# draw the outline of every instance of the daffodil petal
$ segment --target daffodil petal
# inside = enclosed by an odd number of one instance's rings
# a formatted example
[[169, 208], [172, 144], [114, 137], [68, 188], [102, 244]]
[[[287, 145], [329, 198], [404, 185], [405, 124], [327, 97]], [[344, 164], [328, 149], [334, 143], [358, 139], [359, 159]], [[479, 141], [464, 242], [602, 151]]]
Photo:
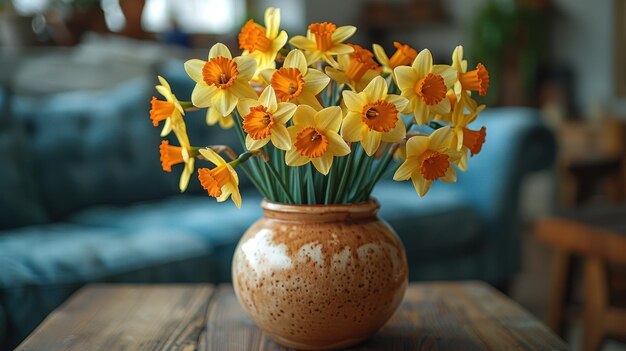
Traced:
[[352, 142], [361, 141], [363, 134], [362, 132], [364, 125], [362, 121], [361, 115], [355, 112], [348, 112], [345, 117], [342, 124], [341, 131], [341, 136], [347, 141]]
[[309, 69], [307, 74], [303, 77], [304, 83], [304, 89], [312, 93], [313, 94], [317, 94], [321, 92], [328, 84], [330, 82], [330, 78], [322, 72], [315, 69]]
[[326, 136], [329, 142], [328, 148], [328, 152], [336, 156], [344, 156], [350, 153], [350, 147], [346, 143], [342, 137], [338, 134], [334, 132], [327, 132]]
[[338, 132], [342, 121], [342, 109], [338, 106], [332, 106], [323, 109], [315, 114], [315, 118], [317, 127], [323, 130], [329, 130], [334, 132]]
[[386, 133], [382, 133], [381, 137], [383, 142], [396, 142], [400, 141], [404, 139], [406, 135], [406, 128], [402, 120], [402, 119], [399, 118], [394, 127], [392, 130]]
[[308, 71], [308, 66], [306, 58], [302, 51], [297, 49], [294, 49], [289, 52], [286, 57], [284, 63], [283, 67], [290, 68], [295, 68], [299, 70], [302, 75], [306, 75]]
[[288, 166], [297, 167], [297, 166], [301, 166], [309, 162], [310, 160], [309, 158], [302, 156], [297, 152], [295, 148], [292, 148], [286, 152], [285, 157], [285, 161]]
[[253, 139], [250, 135], [247, 135], [245, 141], [246, 148], [249, 150], [257, 150], [261, 148], [267, 144], [270, 140], [269, 136], [265, 138], [258, 140]]
[[429, 140], [428, 136], [419, 135], [410, 138], [406, 144], [406, 154], [407, 158], [421, 155], [425, 151], [426, 151], [429, 145]]
[[207, 110], [206, 117], [206, 121], [207, 125], [212, 126], [218, 123], [221, 118], [224, 118], [213, 108], [208, 108]]
[[381, 139], [381, 133], [374, 131], [370, 130], [363, 134], [363, 138], [361, 141], [363, 148], [368, 156], [374, 155], [380, 145]]
[[234, 83], [229, 90], [238, 98], [250, 98], [254, 99], [258, 98], [257, 92], [253, 89], [247, 81], [243, 81], [238, 79]]
[[183, 192], [187, 189], [191, 175], [193, 174], [195, 161], [192, 157], [188, 162], [185, 163], [185, 166], [181, 175], [179, 183], [179, 187], [181, 192]]
[[226, 164], [227, 162], [212, 149], [210, 148], [201, 148], [203, 149], [199, 149], [199, 153], [207, 160], [214, 164], [216, 166], [220, 166]]
[[331, 38], [334, 43], [339, 43], [344, 41], [348, 39], [353, 36], [356, 32], [357, 28], [354, 26], [343, 26], [336, 28], [336, 29], [333, 33]]
[[387, 95], [386, 101], [393, 104], [396, 108], [400, 112], [404, 110], [409, 103], [409, 100], [401, 96], [393, 94], [389, 94], [391, 95]]
[[257, 62], [253, 59], [249, 57], [244, 56], [240, 56], [233, 59], [233, 61], [237, 64], [237, 68], [238, 72], [237, 80], [247, 81], [251, 79], [256, 71], [257, 67]]
[[293, 119], [295, 125], [306, 126], [316, 126], [315, 119], [315, 115], [317, 112], [313, 107], [306, 105], [299, 105], [296, 110]]
[[336, 69], [332, 67], [326, 67], [325, 71], [328, 76], [332, 79], [338, 82], [338, 83], [345, 84], [349, 82], [349, 80], [345, 74], [345, 73]]
[[224, 57], [232, 60], [232, 56], [229, 50], [224, 44], [220, 43], [216, 43], [210, 50], [209, 53], [209, 57], [208, 55], [209, 60], [216, 57]]
[[260, 75], [267, 85], [271, 83], [271, 79], [273, 75], [276, 71], [276, 69], [270, 68], [269, 69], [265, 69], [260, 72]]
[[450, 112], [451, 104], [450, 106], [450, 101], [446, 98], [442, 99], [438, 104], [432, 105], [430, 107], [430, 112], [436, 114], [446, 114]]
[[356, 112], [361, 112], [368, 101], [367, 97], [366, 97], [365, 93], [356, 93], [352, 91], [345, 90], [342, 94], [343, 98], [343, 101], [348, 109], [348, 110]]
[[418, 125], [423, 125], [427, 123], [429, 119], [429, 107], [419, 98], [415, 100], [415, 107], [413, 112], [415, 120]]
[[412, 177], [411, 176], [418, 168], [418, 166], [415, 160], [407, 159], [400, 166], [396, 171], [393, 176], [393, 180], [398, 181], [402, 181], [407, 180]]
[[269, 7], [265, 10], [264, 17], [266, 29], [266, 37], [270, 39], [275, 38], [278, 34], [281, 18], [280, 9], [271, 7]]
[[[411, 178], [414, 186], [419, 196], [422, 197], [428, 192], [431, 186], [432, 182], [432, 181], [427, 180], [420, 176], [415, 176]], [[419, 174], [419, 171], [415, 173]]]
[[434, 65], [432, 69], [432, 73], [440, 75], [444, 80], [445, 85], [448, 89], [451, 88], [458, 79], [458, 75], [457, 71], [450, 66], [446, 65]]
[[226, 116], [231, 113], [234, 109], [238, 101], [237, 96], [230, 91], [226, 90], [221, 92], [221, 94], [215, 94], [212, 99], [212, 107], [216, 109], [222, 116]]
[[296, 100], [298, 104], [302, 104], [307, 105], [313, 108], [317, 111], [321, 110], [323, 108], [321, 104], [318, 100], [317, 97], [310, 92], [306, 91], [303, 91], [300, 96], [297, 97]]
[[434, 150], [439, 151], [444, 151], [448, 149], [453, 135], [452, 129], [449, 127], [444, 127], [436, 130], [431, 134], [429, 138], [430, 140], [429, 147]]
[[354, 50], [355, 49], [346, 44], [334, 44], [331, 48], [326, 51], [327, 54], [332, 55], [351, 54]]
[[282, 124], [277, 124], [273, 126], [271, 133], [271, 141], [273, 145], [279, 149], [283, 150], [287, 150], [291, 149], [291, 139], [286, 127]]
[[211, 105], [211, 102], [214, 96], [219, 93], [219, 89], [214, 86], [209, 86], [205, 84], [201, 83], [197, 83], [193, 89], [191, 99], [194, 106], [201, 107], [207, 107]]
[[383, 66], [389, 66], [389, 59], [383, 48], [379, 45], [377, 44], [373, 44], [373, 52], [375, 56], [379, 63]]
[[386, 98], [388, 89], [387, 84], [384, 78], [380, 76], [377, 76], [367, 85], [363, 91], [365, 94], [368, 101], [373, 102], [380, 100], [384, 100]]
[[281, 102], [277, 104], [277, 109], [273, 113], [275, 119], [277, 119], [280, 124], [286, 124], [293, 116], [296, 110], [297, 106], [294, 104], [286, 102]]
[[225, 129], [229, 129], [233, 127], [234, 125], [234, 120], [231, 113], [228, 116], [220, 118], [219, 120], [219, 124], [221, 128]]
[[311, 161], [318, 172], [319, 172], [324, 175], [327, 175], [332, 165], [333, 161], [333, 156], [331, 153], [327, 152], [326, 153], [319, 157], [311, 159]]
[[165, 137], [166, 136], [171, 132], [172, 128], [171, 118], [167, 118], [165, 121], [164, 126], [160, 134], [161, 137]]
[[295, 47], [299, 49], [307, 51], [311, 51], [316, 50], [316, 46], [315, 42], [303, 36], [293, 36], [289, 42]]
[[406, 66], [399, 66], [394, 69], [394, 75], [397, 85], [403, 92], [407, 90], [413, 90], [417, 82], [417, 75], [415, 71], [412, 67]]
[[412, 67], [415, 71], [417, 78], [421, 78], [427, 75], [431, 70], [433, 62], [431, 53], [428, 49], [424, 49], [420, 51], [412, 64]]
[[445, 177], [440, 178], [441, 181], [448, 183], [453, 183], [457, 181], [457, 174], [454, 168], [455, 167], [449, 166], [444, 176]]
[[278, 108], [275, 92], [271, 86], [272, 85], [268, 85], [263, 91], [260, 96], [258, 100], [259, 103], [264, 106], [268, 108], [269, 111], [274, 111]]
[[241, 117], [242, 116], [243, 117], [249, 114], [251, 107], [258, 106], [259, 104], [258, 100], [247, 98], [246, 98], [238, 100], [237, 109]]
[[184, 63], [184, 68], [187, 74], [196, 82], [203, 82], [202, 70], [206, 62], [198, 59], [191, 59], [193, 60], [189, 60]]

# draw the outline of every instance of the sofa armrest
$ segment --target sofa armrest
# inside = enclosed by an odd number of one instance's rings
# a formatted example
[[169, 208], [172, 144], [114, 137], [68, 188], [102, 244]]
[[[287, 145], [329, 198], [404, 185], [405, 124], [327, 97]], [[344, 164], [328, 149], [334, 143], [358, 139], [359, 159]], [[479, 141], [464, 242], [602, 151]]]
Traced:
[[556, 143], [552, 132], [542, 123], [539, 111], [528, 108], [496, 108], [486, 111], [479, 117], [476, 123], [476, 127], [483, 125], [487, 127], [487, 138], [482, 150], [479, 154], [469, 159], [468, 172], [459, 175], [459, 183], [478, 211], [490, 221], [496, 221], [517, 212], [520, 186], [523, 179], [528, 173], [550, 168], [553, 163], [556, 153]]

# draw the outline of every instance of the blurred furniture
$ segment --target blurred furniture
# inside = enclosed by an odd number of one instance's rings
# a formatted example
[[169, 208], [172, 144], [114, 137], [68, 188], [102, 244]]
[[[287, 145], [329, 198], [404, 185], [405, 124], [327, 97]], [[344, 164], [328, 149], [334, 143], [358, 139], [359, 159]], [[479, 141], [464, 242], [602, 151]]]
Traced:
[[624, 202], [624, 184], [625, 180], [623, 170], [623, 150], [624, 146], [622, 132], [623, 128], [621, 123], [615, 119], [594, 122], [572, 121], [563, 123], [557, 127], [557, 138], [559, 146], [559, 151], [557, 161], [560, 179], [561, 202], [564, 207], [573, 207], [587, 203], [599, 197], [614, 203]]
[[[188, 100], [194, 83], [186, 75], [181, 61], [165, 62], [149, 61], [157, 57], [150, 48], [144, 56], [142, 44], [129, 42], [115, 46], [107, 40], [89, 48], [79, 47], [76, 56], [67, 56], [67, 86], [75, 78], [84, 88], [53, 93], [59, 86], [54, 70], [38, 74], [40, 83], [29, 93], [27, 81], [34, 76], [18, 67], [39, 67], [35, 61], [22, 62], [20, 66], [6, 66], [17, 72], [0, 96], [0, 169], [0, 344], [0, 349], [13, 347], [37, 326], [45, 316], [84, 284], [95, 282], [223, 282], [229, 280], [231, 255], [240, 237], [250, 224], [261, 216], [260, 198], [243, 176], [244, 205], [239, 211], [230, 203], [219, 204], [204, 194], [194, 176], [187, 194], [178, 193], [179, 168], [169, 175], [161, 170], [158, 151], [160, 128], [153, 128], [148, 118], [149, 101], [154, 92], [156, 71], [167, 78], [180, 100]], [[424, 199], [417, 198], [410, 183], [384, 182], [377, 187], [375, 195], [383, 205], [381, 215], [394, 227], [405, 243], [409, 260], [411, 280], [482, 279], [502, 288], [520, 268], [519, 206], [520, 185], [527, 173], [551, 167], [555, 150], [553, 135], [541, 123], [536, 110], [519, 108], [489, 109], [478, 121], [488, 127], [488, 140], [480, 154], [470, 159], [470, 171], [459, 175], [458, 185], [437, 184]], [[220, 144], [238, 145], [234, 134], [205, 126], [204, 111], [186, 114], [190, 138], [196, 146]], [[106, 77], [120, 76], [119, 71], [132, 78], [116, 84]], [[99, 78], [104, 82], [102, 88], [92, 86]], [[125, 71], [136, 66], [136, 72]]]
[[[232, 286], [224, 285], [214, 288], [210, 285], [91, 285], [80, 290], [68, 302], [51, 314], [33, 334], [20, 345], [19, 350], [43, 350], [54, 351], [83, 350], [87, 344], [90, 350], [116, 350], [120, 349], [167, 350], [182, 346], [186, 350], [283, 350], [250, 321], [236, 299]], [[530, 350], [567, 350], [567, 346], [545, 326], [514, 302], [486, 284], [479, 282], [452, 282], [448, 283], [419, 283], [410, 285], [399, 309], [389, 322], [373, 337], [352, 349], [357, 350], [386, 350], [395, 349], [418, 350], [471, 350], [476, 349], [503, 350], [523, 347]]]
[[551, 281], [548, 316], [548, 325], [555, 331], [561, 330], [563, 319], [563, 313], [570, 276], [570, 257], [574, 255], [582, 257], [583, 265], [584, 306], [583, 311], [583, 350], [599, 350], [605, 336], [626, 337], [626, 308], [613, 306], [611, 295], [610, 282], [607, 271], [613, 264], [626, 265], [626, 208], [607, 208], [598, 207], [584, 210], [569, 211], [556, 217], [543, 219], [537, 223], [536, 230], [537, 237], [555, 250]]

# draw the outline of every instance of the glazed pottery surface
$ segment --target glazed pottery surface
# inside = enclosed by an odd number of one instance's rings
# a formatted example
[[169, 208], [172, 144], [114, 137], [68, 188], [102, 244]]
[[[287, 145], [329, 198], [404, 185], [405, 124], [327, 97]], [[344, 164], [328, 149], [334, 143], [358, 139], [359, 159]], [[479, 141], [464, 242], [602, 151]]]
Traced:
[[301, 349], [328, 349], [344, 347], [359, 343], [376, 331], [389, 319], [402, 300], [407, 284], [407, 264], [404, 248], [398, 237], [388, 225], [377, 217], [379, 205], [375, 200], [367, 203], [346, 205], [287, 205], [263, 202], [264, 217], [251, 226], [240, 241], [233, 259], [233, 284], [240, 303], [254, 322], [281, 345]]

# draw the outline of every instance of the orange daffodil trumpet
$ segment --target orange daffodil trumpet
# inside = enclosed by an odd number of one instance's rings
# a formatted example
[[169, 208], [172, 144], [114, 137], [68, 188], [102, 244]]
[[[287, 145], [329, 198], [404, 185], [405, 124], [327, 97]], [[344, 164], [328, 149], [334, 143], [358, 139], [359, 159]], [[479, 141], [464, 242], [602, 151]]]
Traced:
[[334, 157], [344, 156], [350, 153], [350, 148], [342, 138], [338, 134], [342, 118], [341, 108], [337, 106], [325, 108], [318, 112], [312, 107], [305, 105], [300, 105], [297, 109], [293, 120], [294, 124], [288, 128], [289, 133], [293, 147], [286, 154], [286, 164], [292, 166], [301, 166], [311, 162], [318, 171], [324, 175], [328, 174], [333, 162]]
[[231, 197], [236, 206], [240, 209], [242, 201], [238, 186], [239, 186], [239, 179], [237, 174], [234, 169], [233, 164], [236, 166], [237, 159], [231, 163], [227, 163], [223, 158], [210, 148], [200, 149], [199, 152], [204, 158], [215, 165], [214, 169], [202, 168], [198, 169], [198, 178], [203, 188], [208, 192], [209, 196], [216, 198], [218, 202], [222, 202]]
[[177, 98], [172, 92], [169, 83], [162, 77], [158, 75], [158, 79], [161, 84], [156, 86], [156, 90], [167, 100], [159, 100], [153, 96], [151, 102], [150, 119], [152, 120], [154, 127], [158, 126], [161, 121], [165, 121], [164, 127], [161, 133], [162, 137], [167, 136], [171, 131], [173, 126], [177, 126], [184, 122], [182, 118], [184, 114], [184, 110]]
[[275, 60], [279, 50], [286, 44], [288, 37], [285, 31], [279, 31], [280, 23], [280, 9], [274, 8], [267, 8], [265, 11], [265, 28], [255, 22], [251, 19], [245, 24], [238, 35], [239, 47], [244, 50], [243, 55], [253, 58], [257, 63], [257, 68], [256, 72], [259, 73], [265, 69], [277, 67]]
[[286, 102], [277, 102], [276, 95], [272, 86], [268, 86], [264, 90], [258, 100], [248, 99], [239, 100], [238, 109], [243, 121], [242, 126], [246, 133], [245, 146], [250, 150], [257, 150], [264, 146], [271, 141], [276, 148], [283, 150], [287, 150], [291, 149], [290, 137], [285, 124], [292, 118], [296, 110], [296, 105]]
[[[461, 46], [454, 50], [451, 64], [434, 64], [430, 50], [417, 51], [407, 43], [392, 42], [396, 50], [389, 57], [380, 45], [373, 44], [373, 51], [347, 41], [357, 32], [355, 27], [324, 22], [309, 24], [306, 36], [293, 36], [289, 42], [286, 32], [280, 30], [280, 9], [268, 8], [265, 12], [264, 24], [247, 21], [237, 36], [241, 56], [234, 56], [224, 44], [218, 43], [211, 47], [206, 61], [193, 59], [184, 63], [185, 70], [195, 84], [190, 101], [179, 101], [166, 80], [160, 76], [156, 89], [163, 98], [152, 97], [150, 118], [154, 127], [163, 124], [162, 137], [172, 132], [178, 141], [164, 140], [159, 147], [161, 166], [166, 173], [182, 166], [179, 185], [181, 192], [187, 188], [198, 163], [209, 163], [197, 168], [197, 180], [208, 195], [222, 202], [231, 199], [238, 208], [242, 204], [237, 171], [242, 170], [262, 195], [270, 201], [292, 204], [321, 204], [368, 202], [374, 186], [386, 174], [394, 173], [393, 179], [397, 181], [411, 180], [419, 196], [425, 196], [434, 181], [456, 182], [457, 170], [466, 171], [470, 157], [480, 153], [485, 144], [486, 127], [471, 127], [485, 107], [476, 102], [472, 96], [485, 96], [489, 86], [489, 73], [481, 63], [470, 71]], [[232, 129], [240, 141], [242, 153], [238, 155], [227, 146], [195, 147], [190, 143], [186, 125], [203, 108], [206, 124]], [[227, 161], [219, 155], [223, 152], [233, 161]]]
[[323, 73], [313, 68], [308, 68], [306, 59], [304, 55], [301, 51], [296, 49], [289, 52], [286, 57], [282, 68], [277, 70], [273, 69], [269, 69], [265, 70], [261, 73], [266, 83], [271, 85], [279, 102], [290, 102], [298, 104], [305, 104], [313, 107], [317, 110], [323, 109], [316, 97], [327, 85], [331, 81], [329, 77]]
[[185, 62], [185, 69], [187, 73], [196, 83], [191, 96], [193, 105], [200, 107], [207, 107], [224, 117], [229, 115], [234, 109], [240, 98], [256, 98], [257, 94], [249, 83], [256, 70], [257, 64], [251, 57], [241, 56], [233, 58], [229, 50], [224, 44], [218, 43], [211, 48], [208, 57], [208, 61], [193, 59]]
[[396, 67], [409, 65], [413, 62], [417, 55], [417, 51], [408, 45], [399, 43], [396, 40], [393, 44], [397, 51], [389, 58], [382, 47], [377, 44], [373, 44], [373, 50], [377, 60], [381, 64], [383, 72], [391, 74]]
[[309, 24], [306, 38], [303, 36], [295, 36], [289, 41], [293, 46], [304, 51], [308, 65], [312, 65], [321, 60], [333, 66], [339, 65], [333, 56], [343, 54], [350, 54], [354, 49], [350, 46], [343, 42], [353, 36], [356, 31], [356, 27], [352, 26], [345, 26], [337, 27], [335, 24], [327, 22]]
[[377, 150], [381, 142], [398, 142], [405, 138], [406, 129], [399, 113], [407, 106], [408, 100], [398, 95], [387, 94], [388, 88], [385, 79], [377, 75], [362, 92], [356, 93], [349, 91], [343, 91], [343, 98], [348, 111], [343, 123], [341, 134], [344, 139], [351, 142], [360, 141], [367, 155], [372, 156]]
[[449, 148], [453, 134], [449, 126], [435, 131], [429, 136], [415, 136], [409, 139], [406, 143], [406, 158], [394, 174], [393, 179], [397, 181], [402, 181], [411, 179], [416, 190], [419, 196], [423, 196], [427, 193], [431, 186], [433, 181], [439, 180], [450, 183], [456, 182], [457, 176], [453, 166], [460, 158], [460, 152]]
[[416, 122], [420, 125], [425, 124], [433, 114], [444, 114], [450, 112], [450, 102], [446, 97], [447, 92], [457, 80], [457, 73], [452, 67], [445, 65], [433, 65], [432, 55], [428, 49], [424, 49], [416, 57], [411, 66], [399, 66], [394, 69], [394, 77], [397, 85], [401, 91], [401, 95], [409, 100], [409, 107], [407, 112], [412, 112]]
[[342, 84], [346, 84], [354, 91], [358, 92], [362, 91], [369, 82], [375, 77], [379, 76], [380, 72], [380, 68], [373, 59], [373, 55], [369, 50], [363, 49], [362, 46], [349, 44], [355, 50], [349, 54], [339, 55], [337, 68], [331, 67], [326, 67], [326, 73], [334, 80]]

